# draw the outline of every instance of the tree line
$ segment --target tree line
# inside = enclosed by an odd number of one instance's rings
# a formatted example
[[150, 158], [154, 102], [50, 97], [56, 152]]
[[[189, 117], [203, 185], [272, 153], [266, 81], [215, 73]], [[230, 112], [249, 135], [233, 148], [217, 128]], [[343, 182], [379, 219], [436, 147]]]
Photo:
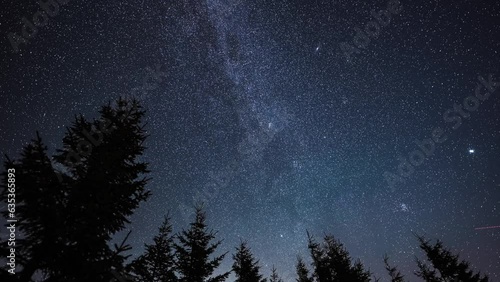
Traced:
[[[152, 193], [145, 188], [148, 182], [148, 163], [140, 160], [145, 149], [144, 145], [147, 135], [143, 121], [145, 113], [138, 101], [119, 99], [114, 103], [110, 103], [100, 108], [100, 117], [91, 121], [77, 115], [62, 139], [62, 147], [50, 158], [39, 132], [33, 141], [23, 147], [19, 159], [10, 159], [6, 155], [0, 199], [7, 205], [11, 199], [7, 171], [11, 169], [15, 170], [15, 212], [17, 236], [14, 246], [9, 245], [7, 239], [0, 242], [0, 254], [2, 259], [9, 255], [14, 247], [15, 261], [15, 274], [11, 273], [4, 263], [0, 269], [0, 281], [89, 282], [131, 281], [142, 282], [225, 282], [232, 272], [238, 282], [282, 282], [277, 269], [273, 266], [270, 277], [263, 277], [259, 263], [244, 240], [234, 250], [231, 269], [221, 272], [220, 265], [228, 253], [219, 253], [220, 242], [216, 232], [207, 227], [205, 213], [201, 205], [195, 207], [195, 217], [186, 230], [173, 234], [170, 219], [167, 215], [151, 244], [146, 244], [144, 253], [132, 260], [127, 253], [132, 249], [126, 242], [128, 234], [122, 243], [111, 245], [111, 241], [118, 232], [124, 231], [131, 215]], [[299, 257], [296, 264], [297, 282], [351, 282], [380, 281], [358, 260], [352, 259], [343, 244], [332, 235], [325, 235], [320, 242], [307, 232], [311, 264]], [[416, 237], [427, 260], [417, 260], [418, 271], [414, 273], [424, 281], [437, 282], [447, 281], [486, 282], [490, 278], [474, 271], [468, 262], [462, 260], [445, 247], [441, 241], [432, 242], [421, 236]], [[391, 282], [403, 282], [405, 278], [396, 267], [391, 266], [387, 256], [383, 258]], [[2, 216], [7, 220], [11, 211], [2, 211]]]

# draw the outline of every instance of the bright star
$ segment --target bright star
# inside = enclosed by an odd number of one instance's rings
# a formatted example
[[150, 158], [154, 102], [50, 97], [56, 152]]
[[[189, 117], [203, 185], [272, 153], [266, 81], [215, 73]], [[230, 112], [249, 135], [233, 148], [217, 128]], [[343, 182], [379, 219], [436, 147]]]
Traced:
[[469, 149], [469, 153], [471, 154], [475, 153], [475, 150], [473, 149]]
[[400, 205], [401, 211], [406, 212], [410, 211], [409, 210], [409, 208], [405, 203], [401, 203]]

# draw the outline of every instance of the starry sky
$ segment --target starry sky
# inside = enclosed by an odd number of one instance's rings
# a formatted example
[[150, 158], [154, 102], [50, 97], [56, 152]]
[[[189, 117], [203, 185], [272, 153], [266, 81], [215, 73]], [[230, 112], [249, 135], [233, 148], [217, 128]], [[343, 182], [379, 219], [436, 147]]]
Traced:
[[[306, 229], [318, 238], [330, 232], [344, 243], [352, 255], [385, 281], [382, 256], [387, 253], [411, 281], [417, 281], [411, 273], [416, 267], [414, 256], [422, 257], [414, 233], [445, 241], [446, 245], [496, 281], [500, 280], [500, 228], [480, 228], [500, 226], [500, 115], [500, 91], [493, 88], [500, 80], [500, 2], [463, 0], [381, 1], [312, 0], [308, 1], [184, 0], [102, 1], [67, 1], [43, 19], [38, 2], [4, 0], [0, 12], [1, 45], [0, 50], [0, 143], [1, 153], [15, 158], [37, 129], [52, 153], [59, 146], [66, 127], [79, 112], [89, 119], [96, 117], [100, 106], [121, 96], [139, 98], [147, 110], [147, 130], [150, 135], [144, 159], [150, 162], [152, 197], [138, 209], [131, 219], [133, 254], [141, 254], [143, 243], [150, 243], [165, 214], [170, 213], [176, 232], [188, 226], [195, 202], [204, 201], [209, 224], [224, 241], [219, 250], [232, 252], [241, 239], [247, 240], [266, 275], [274, 263], [285, 281], [294, 281], [296, 255], [308, 257]], [[38, 22], [37, 32], [25, 27], [24, 42], [16, 41], [23, 37], [23, 18]], [[220, 269], [228, 270], [232, 262], [229, 254]]]

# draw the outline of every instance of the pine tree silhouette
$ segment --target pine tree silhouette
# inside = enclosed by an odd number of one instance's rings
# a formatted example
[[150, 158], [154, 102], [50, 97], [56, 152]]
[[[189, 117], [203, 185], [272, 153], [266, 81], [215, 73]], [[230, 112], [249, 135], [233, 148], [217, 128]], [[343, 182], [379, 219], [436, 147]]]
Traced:
[[[128, 218], [140, 204], [151, 195], [145, 190], [147, 163], [138, 160], [144, 152], [143, 144], [147, 136], [142, 123], [144, 112], [138, 102], [119, 99], [115, 104], [102, 107], [99, 120], [88, 121], [81, 116], [77, 117], [63, 139], [63, 146], [51, 161], [39, 132], [33, 141], [24, 147], [18, 160], [6, 159], [2, 176], [0, 198], [7, 206], [13, 198], [9, 195], [12, 184], [8, 181], [10, 168], [15, 170], [16, 229], [20, 235], [16, 241], [17, 276], [9, 274], [5, 265], [0, 267], [0, 281], [30, 282], [34, 276], [43, 274], [43, 282], [107, 282], [111, 281], [164, 282], [221, 282], [227, 279], [229, 272], [214, 274], [226, 255], [213, 256], [222, 241], [214, 241], [217, 233], [207, 228], [206, 217], [202, 207], [196, 206], [195, 218], [189, 228], [176, 236], [177, 244], [172, 235], [172, 227], [167, 216], [150, 246], [146, 245], [146, 252], [125, 268], [126, 253], [132, 248], [125, 243], [129, 233], [121, 244], [110, 248], [110, 241], [117, 232], [122, 231], [129, 222]], [[300, 257], [296, 265], [297, 282], [370, 282], [370, 274], [359, 261], [353, 262], [344, 246], [331, 235], [326, 235], [320, 245], [308, 232], [308, 246], [312, 259], [312, 273]], [[417, 276], [428, 282], [489, 282], [489, 277], [471, 269], [470, 264], [444, 247], [441, 241], [432, 244], [422, 236], [416, 236], [427, 258], [427, 263], [417, 258]], [[246, 243], [242, 242], [233, 256], [233, 269], [239, 282], [264, 282], [258, 264]], [[404, 282], [404, 278], [396, 267], [391, 267], [385, 255], [384, 262], [392, 282]], [[0, 255], [6, 258], [9, 253], [8, 241], [2, 241], [0, 247]], [[283, 282], [273, 265], [270, 282]], [[9, 210], [1, 212], [4, 218], [9, 219]]]
[[296, 270], [297, 274], [298, 277], [296, 281], [299, 282], [313, 282], [313, 278], [309, 276], [309, 271], [306, 265], [301, 257], [298, 257], [297, 260]]
[[389, 263], [389, 258], [386, 253], [386, 255], [384, 255], [384, 263], [385, 267], [388, 272], [388, 273], [391, 278], [391, 282], [404, 282], [404, 276], [398, 271], [396, 267], [392, 267]]
[[179, 282], [220, 282], [226, 280], [230, 272], [228, 272], [212, 277], [213, 273], [219, 266], [227, 253], [211, 258], [211, 256], [216, 250], [222, 241], [218, 241], [211, 243], [215, 238], [216, 232], [208, 229], [205, 222], [206, 216], [201, 205], [197, 205], [195, 213], [195, 220], [190, 224], [190, 228], [181, 232], [177, 237], [179, 242], [174, 244], [176, 252], [176, 268], [180, 276]]
[[[21, 281], [29, 281], [36, 270], [45, 271], [54, 266], [60, 252], [64, 247], [65, 243], [59, 234], [63, 232], [62, 218], [64, 214], [66, 203], [64, 196], [63, 186], [58, 181], [50, 160], [46, 153], [47, 149], [43, 142], [38, 131], [35, 138], [31, 143], [24, 147], [19, 161], [7, 159], [3, 176], [1, 198], [6, 204], [11, 197], [7, 197], [9, 193], [7, 182], [7, 170], [13, 168], [15, 172], [15, 194], [16, 208], [15, 212], [16, 230], [25, 236], [21, 239], [19, 235], [15, 243], [15, 251], [17, 265], [16, 275], [9, 275], [10, 280], [17, 278]], [[1, 212], [5, 218], [9, 220], [9, 210]], [[0, 246], [9, 248], [6, 242], [2, 242]]]
[[246, 242], [241, 242], [239, 247], [235, 249], [238, 251], [233, 256], [234, 263], [233, 264], [232, 269], [236, 276], [236, 282], [261, 282], [265, 281], [262, 276], [259, 272], [260, 268], [257, 260], [253, 256], [250, 249], [248, 247]]
[[269, 282], [283, 282], [283, 281], [279, 276], [277, 272], [277, 270], [273, 264], [273, 266], [271, 270], [271, 275], [269, 279]]
[[420, 248], [424, 251], [431, 266], [428, 265], [420, 259], [417, 259], [417, 264], [420, 270], [415, 273], [418, 277], [420, 277], [429, 282], [446, 282], [450, 281], [465, 282], [488, 282], [489, 280], [488, 276], [477, 273], [470, 269], [470, 264], [463, 260], [459, 261], [459, 256], [453, 254], [443, 246], [443, 244], [439, 239], [435, 244], [431, 244], [430, 241], [421, 236], [416, 236], [420, 244]]
[[[122, 230], [129, 221], [127, 217], [131, 215], [141, 202], [146, 200], [151, 193], [144, 189], [148, 179], [143, 175], [148, 172], [146, 163], [136, 160], [143, 154], [144, 148], [143, 143], [147, 137], [142, 124], [142, 119], [145, 113], [136, 100], [130, 101], [119, 99], [114, 107], [109, 103], [100, 110], [100, 120], [88, 121], [81, 116], [76, 118], [63, 140], [63, 147], [54, 158], [68, 169], [71, 177], [68, 194], [68, 236], [71, 244], [66, 248], [65, 260], [61, 261], [62, 273], [54, 273], [62, 279], [72, 281], [73, 277], [78, 281], [109, 281], [110, 270], [118, 261], [110, 258], [120, 258], [107, 246], [113, 234]], [[75, 158], [75, 152], [80, 153]]]
[[309, 249], [313, 260], [314, 274], [316, 281], [321, 282], [361, 282], [370, 281], [370, 272], [365, 270], [363, 266], [359, 260], [353, 263], [347, 251], [342, 244], [331, 235], [325, 235], [323, 245], [321, 245], [315, 241], [313, 237], [308, 232]]
[[126, 272], [125, 262], [131, 255], [122, 255], [126, 252], [131, 251], [132, 247], [126, 243], [132, 231], [129, 231], [125, 237], [119, 245], [115, 243], [114, 246], [114, 250], [112, 255], [110, 261], [114, 262], [111, 267], [110, 276], [115, 277], [109, 282], [115, 282], [119, 277], [118, 281], [123, 282], [128, 282], [130, 281], [135, 282], [135, 278], [127, 273]]
[[153, 245], [145, 245], [145, 253], [133, 261], [130, 266], [131, 270], [137, 275], [137, 282], [173, 282], [178, 281], [175, 271], [175, 260], [172, 231], [172, 227], [170, 223], [170, 219], [167, 215], [159, 229], [159, 233], [153, 239]]
[[[16, 214], [19, 220], [19, 227], [24, 239], [17, 242], [18, 261], [22, 268], [16, 276], [21, 281], [30, 281], [34, 272], [43, 273], [46, 282], [53, 281], [75, 282], [84, 281], [108, 281], [113, 277], [111, 272], [122, 268], [125, 258], [122, 254], [130, 248], [126, 245], [122, 245], [113, 250], [108, 244], [115, 233], [124, 229], [127, 219], [142, 201], [146, 200], [151, 193], [145, 191], [147, 163], [137, 161], [144, 151], [143, 143], [146, 137], [141, 121], [145, 113], [137, 102], [119, 99], [114, 106], [109, 104], [100, 109], [100, 120], [88, 121], [81, 116], [76, 118], [63, 139], [63, 147], [54, 157], [54, 166], [59, 165], [63, 171], [55, 171], [38, 134], [33, 143], [24, 148], [20, 161], [7, 161], [6, 168], [15, 167], [18, 173], [16, 195], [18, 203]], [[5, 202], [7, 193], [4, 188], [1, 195]]]

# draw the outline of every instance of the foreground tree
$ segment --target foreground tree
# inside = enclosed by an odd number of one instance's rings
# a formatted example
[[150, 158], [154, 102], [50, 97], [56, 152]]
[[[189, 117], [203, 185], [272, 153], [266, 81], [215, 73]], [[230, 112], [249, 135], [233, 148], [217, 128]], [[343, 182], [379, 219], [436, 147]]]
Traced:
[[315, 281], [322, 282], [350, 281], [353, 282], [365, 282], [370, 281], [370, 272], [365, 270], [363, 266], [359, 260], [353, 263], [347, 251], [343, 245], [331, 235], [326, 235], [324, 238], [324, 243], [322, 244], [317, 243], [308, 232], [308, 238], [309, 242], [308, 247], [310, 251], [313, 262]]
[[[9, 277], [9, 280], [30, 281], [33, 274], [37, 273], [45, 277], [45, 281], [103, 281], [107, 282], [113, 277], [112, 272], [121, 271], [125, 258], [122, 254], [130, 248], [126, 245], [116, 246], [114, 250], [108, 244], [115, 233], [123, 230], [129, 217], [142, 201], [146, 200], [150, 193], [145, 190], [147, 180], [143, 175], [148, 172], [146, 163], [137, 161], [144, 151], [143, 143], [146, 137], [142, 122], [144, 112], [136, 101], [128, 101], [120, 99], [113, 106], [109, 104], [100, 109], [100, 119], [89, 121], [81, 116], [76, 118], [63, 139], [63, 148], [55, 155], [54, 164], [46, 154], [47, 149], [39, 136], [29, 145], [25, 147], [20, 160], [7, 161], [5, 169], [16, 168], [16, 209], [17, 226], [22, 235], [16, 243], [16, 250], [20, 269], [16, 269], [18, 275]], [[1, 195], [3, 201], [7, 202], [9, 194], [4, 185]], [[62, 171], [57, 171], [54, 167], [58, 167]]]
[[176, 256], [176, 268], [180, 275], [179, 281], [184, 282], [220, 282], [226, 280], [230, 272], [228, 272], [212, 277], [213, 273], [219, 266], [227, 253], [211, 258], [211, 257], [222, 241], [211, 242], [215, 239], [216, 232], [208, 229], [206, 223], [206, 216], [201, 206], [197, 206], [195, 213], [195, 220], [190, 224], [190, 228], [181, 232], [177, 237], [179, 242], [175, 244]]
[[273, 266], [271, 270], [271, 275], [269, 279], [269, 282], [283, 282], [283, 281], [280, 277], [277, 272], [277, 270], [273, 264]]
[[391, 266], [389, 263], [389, 257], [386, 255], [384, 255], [384, 263], [386, 270], [387, 270], [392, 282], [404, 282], [404, 276], [398, 271], [396, 267]]
[[261, 282], [265, 281], [260, 273], [260, 268], [257, 260], [253, 256], [250, 249], [248, 247], [246, 242], [241, 242], [239, 247], [238, 247], [235, 255], [233, 255], [233, 264], [232, 269], [236, 276], [236, 282]]
[[309, 271], [306, 265], [301, 257], [298, 257], [297, 262], [296, 269], [297, 277], [298, 275], [297, 282], [313, 282], [313, 278], [309, 276]]
[[175, 274], [175, 257], [173, 249], [173, 244], [172, 227], [170, 223], [170, 219], [167, 215], [159, 229], [159, 233], [153, 239], [153, 244], [149, 245], [145, 245], [146, 250], [144, 254], [140, 256], [131, 263], [130, 267], [137, 276], [137, 282], [174, 282], [178, 280]]
[[446, 282], [450, 281], [471, 282], [488, 282], [489, 280], [488, 276], [482, 275], [480, 273], [476, 273], [470, 269], [470, 264], [464, 260], [460, 260], [458, 255], [454, 255], [449, 250], [444, 247], [442, 242], [438, 240], [435, 244], [431, 244], [430, 241], [421, 236], [417, 236], [420, 243], [420, 247], [424, 252], [430, 265], [419, 259], [417, 259], [417, 264], [420, 270], [416, 272], [417, 276], [422, 278], [426, 281], [431, 282]]
[[114, 234], [122, 230], [129, 221], [128, 218], [142, 201], [146, 200], [150, 193], [144, 189], [148, 180], [144, 175], [148, 172], [147, 163], [136, 160], [143, 154], [146, 135], [142, 122], [144, 112], [138, 102], [119, 99], [114, 107], [109, 104], [100, 110], [100, 119], [90, 122], [81, 117], [76, 118], [63, 140], [63, 147], [55, 157], [56, 161], [65, 166], [71, 178], [69, 185], [67, 204], [68, 221], [67, 232], [71, 245], [66, 249], [64, 258], [60, 263], [62, 271], [55, 273], [62, 280], [71, 281], [73, 277], [79, 281], [109, 281], [109, 268], [122, 268], [123, 257], [110, 250], [108, 244]]
[[[66, 207], [66, 200], [64, 196], [64, 187], [58, 180], [51, 162], [47, 154], [47, 148], [43, 143], [42, 139], [37, 131], [36, 139], [23, 148], [20, 160], [11, 160], [7, 158], [2, 184], [1, 199], [7, 204], [15, 203], [15, 210], [9, 209], [2, 212], [5, 219], [17, 219], [15, 225], [16, 231], [25, 236], [21, 239], [19, 235], [15, 243], [15, 254], [17, 266], [15, 275], [7, 274], [10, 280], [17, 278], [21, 281], [30, 281], [33, 274], [37, 271], [45, 272], [54, 267], [59, 255], [65, 248], [65, 240], [60, 235], [63, 231], [62, 222]], [[1, 242], [1, 246], [8, 249], [3, 251], [2, 258], [10, 254], [8, 242]]]

